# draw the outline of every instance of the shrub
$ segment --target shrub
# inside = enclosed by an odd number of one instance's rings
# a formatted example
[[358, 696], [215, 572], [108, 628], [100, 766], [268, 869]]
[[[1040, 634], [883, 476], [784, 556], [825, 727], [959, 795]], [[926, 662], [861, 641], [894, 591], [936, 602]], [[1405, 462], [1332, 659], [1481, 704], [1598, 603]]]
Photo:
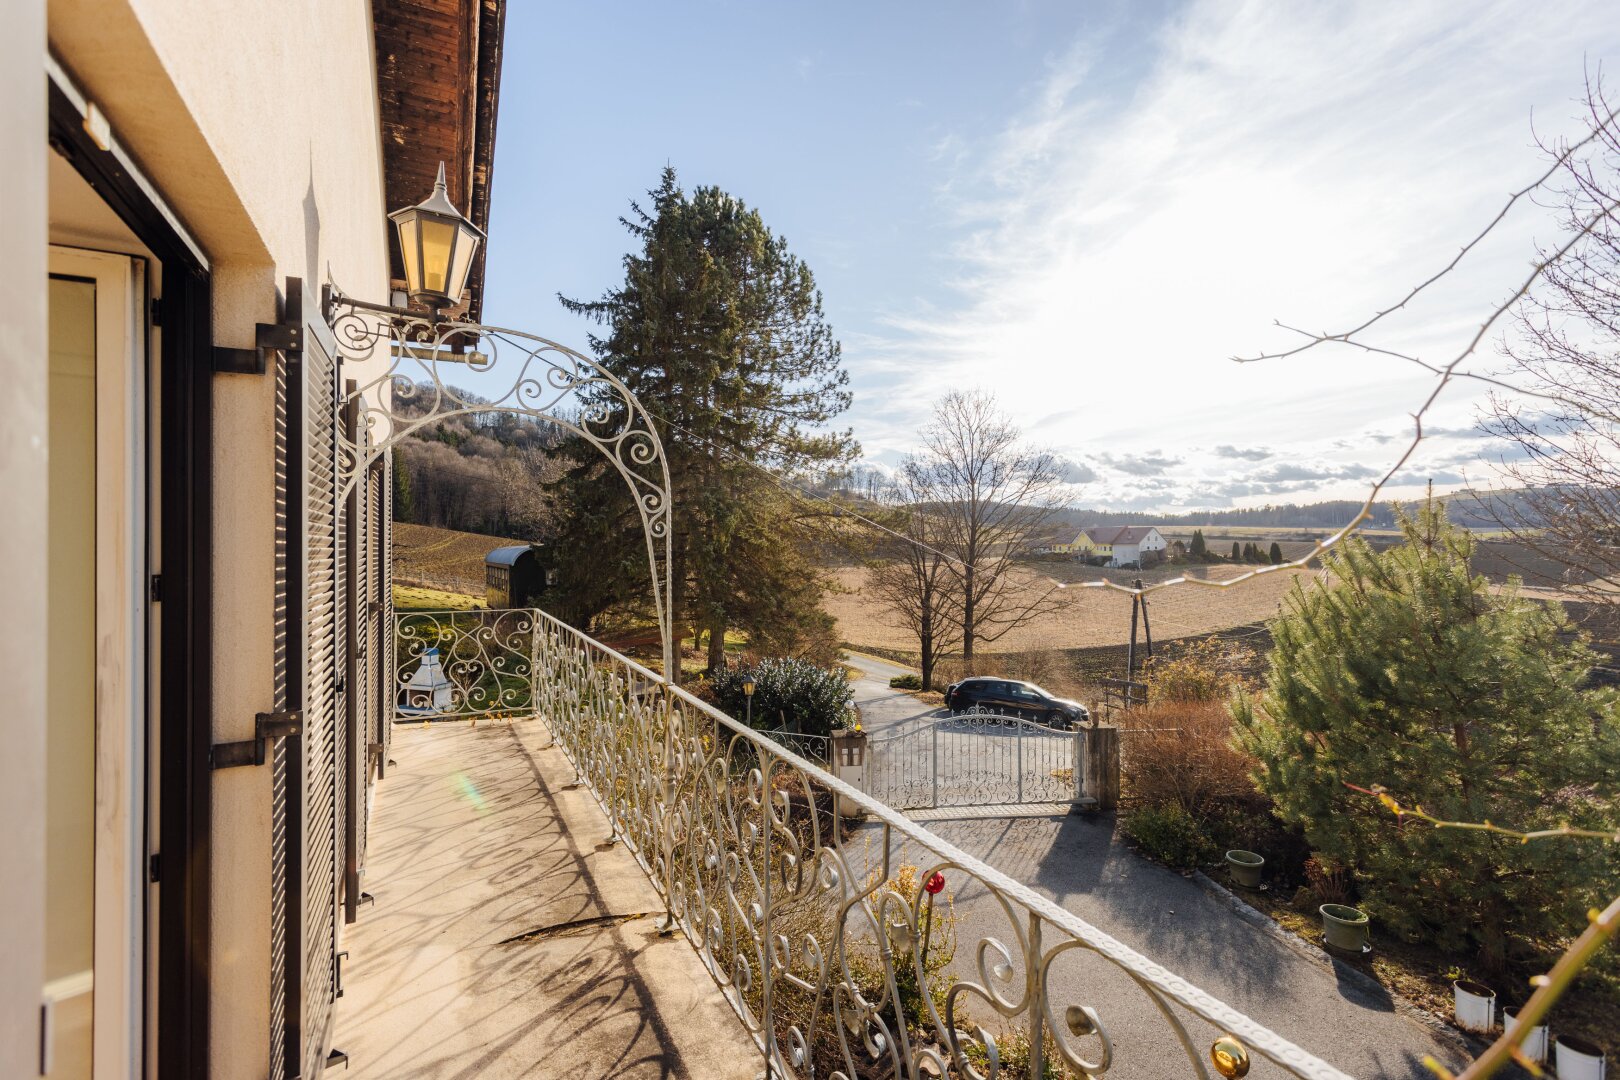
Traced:
[[922, 690], [922, 683], [919, 675], [910, 673], [893, 677], [889, 681], [889, 686], [896, 689], [909, 690]]
[[1148, 688], [1148, 700], [1153, 703], [1184, 702], [1224, 702], [1245, 685], [1243, 674], [1256, 663], [1253, 649], [1214, 637], [1209, 637], [1194, 642], [1177, 652], [1163, 654], [1149, 661], [1142, 677]]
[[1190, 868], [1215, 860], [1221, 852], [1191, 813], [1174, 801], [1158, 805], [1143, 805], [1132, 810], [1123, 820], [1124, 831], [1148, 856], [1173, 867]]
[[1122, 775], [1123, 792], [1135, 805], [1157, 807], [1175, 805], [1195, 819], [1204, 819], [1227, 805], [1254, 804], [1261, 815], [1267, 809], [1257, 797], [1249, 777], [1256, 762], [1231, 744], [1231, 720], [1224, 702], [1172, 702], [1131, 710], [1131, 732], [1123, 736]]
[[1430, 502], [1415, 517], [1399, 516], [1406, 543], [1381, 553], [1355, 537], [1327, 558], [1328, 585], [1293, 590], [1272, 629], [1275, 643], [1264, 693], [1234, 706], [1240, 738], [1259, 763], [1254, 780], [1275, 801], [1280, 818], [1300, 824], [1313, 850], [1350, 870], [1364, 907], [1384, 925], [1452, 952], [1473, 946], [1486, 972], [1505, 975], [1511, 945], [1533, 947], [1564, 938], [1585, 925], [1585, 912], [1620, 887], [1620, 858], [1611, 850], [1574, 852], [1563, 844], [1528, 844], [1476, 830], [1436, 829], [1416, 819], [1398, 819], [1377, 800], [1345, 786], [1385, 787], [1403, 803], [1447, 820], [1508, 823], [1525, 830], [1569, 825], [1612, 828], [1620, 807], [1620, 746], [1611, 691], [1581, 689], [1594, 657], [1581, 641], [1569, 641], [1567, 617], [1556, 606], [1520, 598], [1511, 587], [1499, 593], [1469, 571], [1472, 540], [1446, 520], [1442, 504]]
[[800, 733], [824, 736], [843, 724], [850, 712], [853, 693], [843, 668], [829, 670], [799, 658], [773, 658], [715, 673], [710, 680], [709, 692], [720, 709], [739, 720], [747, 717], [750, 710], [742, 685], [750, 678], [756, 683], [751, 709], [753, 726], [761, 731], [784, 727]]

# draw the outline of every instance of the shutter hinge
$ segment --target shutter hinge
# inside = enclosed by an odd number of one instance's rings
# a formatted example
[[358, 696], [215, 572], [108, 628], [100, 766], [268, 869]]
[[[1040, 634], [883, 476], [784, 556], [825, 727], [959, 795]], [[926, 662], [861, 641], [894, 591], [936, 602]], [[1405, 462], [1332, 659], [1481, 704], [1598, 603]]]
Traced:
[[160, 602], [162, 599], [162, 580], [160, 574], [154, 574], [150, 576], [149, 589], [149, 594], [151, 602]]
[[343, 982], [343, 962], [350, 955], [346, 949], [335, 954], [335, 998], [341, 999], [344, 995]]
[[160, 879], [160, 862], [159, 853], [152, 853], [149, 857], [148, 875], [150, 883], [157, 883]]
[[153, 326], [162, 327], [165, 323], [166, 307], [163, 298], [154, 296], [149, 300], [149, 321]]
[[333, 1049], [329, 1053], [324, 1067], [328, 1069], [340, 1064], [347, 1070], [349, 1062], [348, 1054], [338, 1049]]
[[244, 766], [265, 764], [270, 746], [274, 740], [298, 734], [301, 729], [301, 712], [295, 711], [256, 714], [254, 738], [246, 741], [216, 744], [210, 748], [211, 767], [216, 770]]

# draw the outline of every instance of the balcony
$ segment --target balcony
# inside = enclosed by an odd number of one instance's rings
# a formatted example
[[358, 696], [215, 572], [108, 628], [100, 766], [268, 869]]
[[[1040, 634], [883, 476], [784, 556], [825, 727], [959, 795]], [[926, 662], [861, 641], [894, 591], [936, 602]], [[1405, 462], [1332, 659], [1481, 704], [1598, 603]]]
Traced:
[[367, 872], [376, 900], [345, 937], [349, 953], [334, 1045], [349, 1054], [356, 1077], [625, 1077], [682, 1075], [750, 1080], [762, 1068], [759, 1051], [685, 939], [657, 932], [663, 906], [647, 877], [623, 845], [610, 843], [608, 821], [539, 722], [526, 720], [403, 725], [394, 735], [395, 767], [377, 791]]
[[[365, 878], [377, 902], [350, 931], [336, 1041], [362, 1075], [870, 1077], [1099, 1075], [1122, 1077], [1281, 1075], [1343, 1080], [1346, 1075], [1022, 884], [584, 635], [540, 612], [484, 612], [451, 617], [418, 644], [443, 649], [444, 665], [479, 664], [485, 691], [418, 688], [420, 710], [482, 714], [477, 720], [399, 725], [387, 782], [379, 786]], [[677, 932], [658, 934], [667, 912]]]

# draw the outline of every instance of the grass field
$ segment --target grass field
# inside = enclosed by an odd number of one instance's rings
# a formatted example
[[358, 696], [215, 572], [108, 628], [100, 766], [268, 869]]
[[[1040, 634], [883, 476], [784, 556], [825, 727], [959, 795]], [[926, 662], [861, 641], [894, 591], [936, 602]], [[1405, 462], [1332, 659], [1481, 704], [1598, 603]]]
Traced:
[[495, 548], [523, 542], [505, 538], [398, 522], [393, 525], [394, 577], [402, 583], [481, 597], [484, 591], [484, 558]]
[[[1200, 635], [1273, 618], [1296, 577], [1311, 581], [1312, 571], [1294, 570], [1269, 575], [1227, 590], [1185, 585], [1155, 593], [1149, 597], [1148, 619], [1155, 640]], [[1129, 639], [1131, 602], [1127, 595], [1103, 589], [1069, 587], [1060, 592], [1063, 608], [980, 648], [988, 653], [1117, 645]], [[914, 651], [916, 640], [894, 622], [893, 617], [864, 590], [865, 571], [856, 567], [841, 567], [830, 572], [840, 590], [828, 597], [826, 607], [837, 621], [839, 638], [857, 647]], [[1021, 592], [1030, 596], [1052, 589], [1052, 580], [1066, 584], [1103, 579], [1126, 583], [1138, 577], [1150, 582], [1199, 571], [1214, 581], [1226, 580], [1249, 568], [1228, 566], [1165, 568], [1142, 572], [1091, 568], [1072, 562], [1037, 563], [1042, 578], [1028, 570], [1020, 570]]]
[[413, 586], [395, 585], [393, 590], [395, 610], [400, 611], [463, 610], [484, 607], [483, 597], [460, 593]]

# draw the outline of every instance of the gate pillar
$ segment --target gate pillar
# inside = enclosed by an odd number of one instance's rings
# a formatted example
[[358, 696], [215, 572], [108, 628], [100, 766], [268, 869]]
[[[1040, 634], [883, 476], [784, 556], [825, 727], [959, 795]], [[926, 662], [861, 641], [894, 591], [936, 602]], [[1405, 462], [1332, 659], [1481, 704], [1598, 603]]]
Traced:
[[1077, 748], [1076, 775], [1081, 781], [1083, 798], [1098, 810], [1111, 810], [1117, 807], [1120, 791], [1120, 730], [1112, 724], [1080, 728], [1077, 732]]

